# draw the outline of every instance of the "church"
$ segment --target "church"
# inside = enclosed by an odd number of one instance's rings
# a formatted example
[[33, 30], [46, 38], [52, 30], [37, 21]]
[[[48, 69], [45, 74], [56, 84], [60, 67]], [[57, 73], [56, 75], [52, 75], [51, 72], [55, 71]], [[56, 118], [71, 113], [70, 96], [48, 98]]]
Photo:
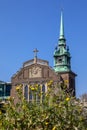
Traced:
[[[71, 69], [71, 56], [69, 51], [69, 47], [67, 47], [66, 41], [64, 33], [64, 27], [63, 12], [61, 12], [60, 25], [60, 31], [59, 35], [58, 44], [54, 51], [53, 57], [54, 59], [54, 66], [53, 68], [49, 66], [49, 62], [45, 60], [41, 59], [40, 60], [37, 56], [38, 51], [36, 48], [34, 51], [34, 58], [24, 62], [23, 65], [19, 71], [12, 76], [11, 80], [12, 86], [11, 93], [11, 97], [16, 97], [16, 86], [20, 84], [22, 84], [22, 86], [23, 94], [27, 101], [31, 101], [32, 99], [32, 94], [30, 90], [30, 85], [35, 84], [35, 83], [41, 86], [41, 91], [47, 92], [47, 82], [51, 80], [53, 80], [56, 84], [58, 81], [58, 83], [66, 81], [68, 81], [67, 84], [67, 88], [72, 91], [72, 95], [75, 96], [75, 79], [76, 75]], [[17, 98], [16, 101], [17, 103]]]

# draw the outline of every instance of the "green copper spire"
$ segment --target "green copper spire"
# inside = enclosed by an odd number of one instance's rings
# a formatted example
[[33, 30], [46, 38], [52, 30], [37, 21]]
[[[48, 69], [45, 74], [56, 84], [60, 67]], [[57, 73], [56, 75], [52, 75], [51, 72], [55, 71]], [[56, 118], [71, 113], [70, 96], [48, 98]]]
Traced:
[[60, 28], [60, 34], [59, 39], [65, 39], [64, 36], [64, 26], [63, 15], [63, 11], [61, 11], [61, 15]]
[[60, 24], [60, 31], [58, 44], [61, 46], [62, 45], [66, 46], [66, 42], [65, 44], [66, 40], [64, 34], [64, 24], [63, 15], [63, 11], [61, 11], [61, 15]]
[[71, 70], [71, 65], [70, 61], [71, 57], [69, 51], [69, 50], [66, 45], [66, 40], [64, 36], [64, 24], [63, 17], [63, 13], [61, 10], [61, 14], [60, 27], [60, 32], [59, 36], [58, 45], [55, 50], [54, 53], [54, 68], [55, 72], [61, 72], [59, 73], [64, 72], [66, 72]]

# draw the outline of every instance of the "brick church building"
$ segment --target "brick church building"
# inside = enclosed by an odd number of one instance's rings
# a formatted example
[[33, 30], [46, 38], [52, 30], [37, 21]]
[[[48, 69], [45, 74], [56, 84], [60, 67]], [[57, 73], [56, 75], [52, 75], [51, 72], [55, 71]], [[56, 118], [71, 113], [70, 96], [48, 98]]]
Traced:
[[61, 12], [60, 29], [59, 37], [58, 41], [58, 45], [55, 49], [53, 57], [54, 57], [54, 66], [53, 68], [49, 66], [49, 62], [45, 60], [41, 59], [38, 58], [37, 55], [38, 50], [36, 48], [34, 51], [35, 54], [34, 59], [29, 60], [23, 63], [23, 65], [21, 69], [16, 73], [12, 76], [11, 80], [12, 84], [11, 95], [12, 97], [16, 97], [16, 87], [18, 84], [22, 84], [23, 88], [23, 93], [25, 97], [28, 101], [32, 100], [32, 94], [31, 94], [29, 86], [32, 84], [36, 83], [42, 86], [42, 91], [46, 92], [47, 90], [47, 82], [51, 80], [55, 81], [53, 82], [58, 82], [58, 83], [62, 81], [62, 82], [66, 80], [68, 81], [67, 86], [68, 89], [69, 87], [69, 90], [72, 90], [74, 97], [75, 95], [75, 78], [76, 74], [71, 70], [71, 56], [69, 50], [69, 49], [66, 44], [66, 40], [64, 34], [64, 28], [63, 17], [63, 13]]

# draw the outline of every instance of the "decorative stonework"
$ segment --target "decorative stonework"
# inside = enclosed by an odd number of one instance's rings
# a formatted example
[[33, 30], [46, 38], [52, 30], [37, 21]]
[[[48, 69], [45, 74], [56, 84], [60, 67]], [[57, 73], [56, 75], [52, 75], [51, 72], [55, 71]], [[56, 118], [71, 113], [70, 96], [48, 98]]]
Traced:
[[33, 78], [42, 77], [42, 69], [40, 67], [36, 66], [35, 66], [29, 69], [29, 78]]
[[[34, 59], [24, 62], [23, 67], [31, 66], [32, 65], [36, 63], [38, 64], [48, 66], [49, 64], [49, 62], [45, 60], [38, 59], [34, 58]], [[36, 59], [36, 62], [35, 61]]]

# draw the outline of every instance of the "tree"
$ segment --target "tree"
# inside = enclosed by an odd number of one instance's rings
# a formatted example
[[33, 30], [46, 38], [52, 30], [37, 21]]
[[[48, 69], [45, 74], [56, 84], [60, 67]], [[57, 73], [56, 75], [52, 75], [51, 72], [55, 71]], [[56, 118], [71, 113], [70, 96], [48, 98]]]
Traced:
[[[21, 85], [16, 88], [19, 99], [19, 102], [16, 104], [14, 104], [14, 98], [10, 98], [9, 101], [9, 103], [5, 105], [6, 111], [5, 115], [1, 113], [0, 120], [0, 128], [3, 130], [85, 130], [87, 129], [87, 125], [86, 120], [87, 112], [85, 117], [84, 115], [83, 110], [83, 105], [80, 100], [78, 100], [74, 97], [70, 97], [69, 93], [67, 93], [58, 86], [60, 85], [54, 85], [52, 81], [48, 83], [48, 91], [45, 93], [40, 92], [38, 93], [40, 97], [44, 96], [43, 100], [40, 102], [39, 103], [34, 100], [31, 102], [27, 102], [23, 96], [22, 91]], [[35, 100], [35, 96], [38, 90], [38, 85], [35, 85], [31, 87], [31, 89]], [[57, 89], [58, 91], [58, 92], [56, 91]]]

